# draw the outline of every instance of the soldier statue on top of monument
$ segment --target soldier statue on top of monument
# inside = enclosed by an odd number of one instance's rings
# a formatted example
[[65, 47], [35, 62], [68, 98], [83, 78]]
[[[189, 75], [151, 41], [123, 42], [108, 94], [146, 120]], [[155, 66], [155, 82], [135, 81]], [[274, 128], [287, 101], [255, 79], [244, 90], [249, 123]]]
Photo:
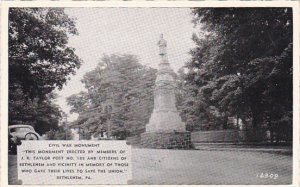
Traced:
[[157, 44], [159, 47], [159, 55], [163, 57], [161, 58], [166, 58], [167, 54], [166, 48], [167, 46], [167, 41], [163, 38], [163, 34], [161, 34], [160, 39]]

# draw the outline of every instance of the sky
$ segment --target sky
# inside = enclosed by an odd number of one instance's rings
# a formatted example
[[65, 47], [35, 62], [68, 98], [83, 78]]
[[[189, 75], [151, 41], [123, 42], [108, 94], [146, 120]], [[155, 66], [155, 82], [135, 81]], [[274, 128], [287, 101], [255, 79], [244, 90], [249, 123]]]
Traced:
[[162, 33], [168, 44], [167, 48], [169, 61], [172, 67], [176, 72], [190, 57], [188, 51], [195, 46], [191, 38], [195, 30], [194, 25], [191, 21], [192, 17], [191, 12], [189, 8], [66, 8], [65, 11], [69, 16], [76, 19], [76, 27], [79, 33], [79, 36], [70, 36], [69, 41], [69, 46], [75, 48], [75, 52], [83, 61], [83, 63], [74, 76], [70, 76], [70, 79], [61, 91], [56, 91], [58, 97], [55, 101], [68, 115], [68, 121], [75, 121], [78, 115], [69, 113], [70, 108], [67, 104], [66, 99], [70, 95], [85, 91], [84, 85], [80, 81], [85, 73], [94, 69], [104, 53], [108, 55], [116, 53], [121, 54], [130, 54], [137, 55], [140, 63], [154, 68], [158, 68], [159, 59], [157, 43]]

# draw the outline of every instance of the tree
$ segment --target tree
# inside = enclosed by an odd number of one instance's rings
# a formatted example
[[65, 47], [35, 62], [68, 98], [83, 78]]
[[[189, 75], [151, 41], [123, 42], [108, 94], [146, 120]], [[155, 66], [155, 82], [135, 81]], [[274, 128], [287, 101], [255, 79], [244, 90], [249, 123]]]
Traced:
[[76, 31], [74, 20], [70, 18], [64, 13], [64, 9], [60, 8], [9, 8], [9, 76], [10, 80], [9, 88], [11, 93], [20, 88], [25, 96], [31, 99], [35, 98], [39, 98], [43, 99], [45, 95], [51, 92], [56, 88], [62, 88], [67, 79], [68, 74], [74, 74], [76, 68], [79, 68], [81, 62], [75, 53], [75, 49], [68, 46], [68, 35], [73, 34], [78, 34], [77, 29]]
[[[195, 24], [200, 26], [202, 31], [199, 36], [194, 35], [193, 39], [198, 47], [191, 50], [192, 59], [186, 65], [189, 70], [186, 80], [190, 83], [199, 87], [196, 98], [204, 96], [208, 101], [220, 111], [236, 116], [246, 122], [247, 119], [252, 121], [252, 128], [257, 129], [261, 129], [266, 126], [270, 129], [282, 119], [291, 119], [292, 103], [292, 38], [293, 34], [292, 17], [292, 8], [195, 8], [193, 11]], [[282, 129], [289, 125], [279, 127]]]
[[31, 125], [35, 128], [36, 132], [41, 135], [48, 131], [52, 129], [54, 130], [58, 128], [58, 123], [62, 116], [61, 115], [62, 111], [60, 109], [58, 105], [53, 104], [52, 99], [56, 97], [54, 94], [48, 94], [42, 102], [38, 98], [28, 100], [24, 100], [23, 94], [21, 90], [17, 90], [19, 91], [13, 93], [15, 100], [9, 100], [9, 125], [18, 124], [26, 124]]
[[[177, 98], [177, 106], [180, 112], [181, 117], [186, 124], [186, 128], [188, 131], [211, 130], [217, 130], [221, 128], [225, 125], [227, 121], [224, 114], [219, 112], [216, 108], [212, 106], [212, 102], [208, 99], [210, 98], [205, 95], [206, 92], [202, 90], [204, 87], [204, 83], [201, 87], [192, 83], [188, 81], [190, 74], [184, 73], [183, 68], [178, 71], [179, 76], [179, 80], [177, 82], [179, 93], [176, 94]], [[204, 89], [208, 89], [207, 87]]]
[[58, 125], [58, 121], [60, 118], [60, 109], [52, 103], [53, 95], [52, 93], [55, 88], [61, 89], [68, 79], [68, 75], [75, 73], [75, 69], [80, 67], [81, 61], [75, 53], [75, 49], [68, 46], [68, 41], [69, 35], [74, 35], [78, 34], [76, 29], [74, 20], [64, 13], [64, 8], [9, 8], [9, 51], [8, 55], [9, 59], [9, 124], [20, 123], [26, 123], [35, 126], [36, 130], [41, 134]]
[[46, 139], [49, 140], [71, 140], [73, 139], [73, 135], [71, 131], [66, 125], [67, 124], [64, 124], [55, 129], [51, 129], [51, 130], [46, 132], [45, 135], [46, 133]]
[[88, 102], [87, 93], [83, 91], [77, 94], [74, 94], [68, 97], [67, 100], [68, 105], [72, 107], [71, 108], [70, 112], [73, 113], [81, 113], [87, 110], [88, 108]]
[[123, 55], [117, 55], [115, 54], [110, 56], [104, 55], [95, 70], [86, 73], [82, 81], [88, 91], [70, 96], [67, 100], [68, 104], [72, 107], [72, 111], [80, 114], [75, 124], [77, 124], [84, 128], [89, 128], [92, 133], [98, 133], [102, 130], [111, 131], [112, 135], [120, 136], [128, 136], [129, 131], [131, 135], [137, 135], [145, 131], [145, 125], [148, 121], [153, 108], [153, 92], [156, 75], [156, 70], [147, 67], [140, 64], [136, 56], [127, 54]]

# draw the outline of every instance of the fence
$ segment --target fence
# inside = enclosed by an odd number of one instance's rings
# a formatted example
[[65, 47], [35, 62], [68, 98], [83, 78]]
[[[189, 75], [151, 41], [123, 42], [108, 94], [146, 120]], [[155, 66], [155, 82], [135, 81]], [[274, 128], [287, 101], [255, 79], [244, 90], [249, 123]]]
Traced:
[[216, 143], [221, 142], [230, 143], [251, 142], [268, 142], [270, 141], [270, 137], [269, 137], [267, 132], [262, 130], [253, 131], [239, 130], [216, 130], [212, 131], [204, 131], [192, 132], [191, 135], [191, 141], [194, 143]]

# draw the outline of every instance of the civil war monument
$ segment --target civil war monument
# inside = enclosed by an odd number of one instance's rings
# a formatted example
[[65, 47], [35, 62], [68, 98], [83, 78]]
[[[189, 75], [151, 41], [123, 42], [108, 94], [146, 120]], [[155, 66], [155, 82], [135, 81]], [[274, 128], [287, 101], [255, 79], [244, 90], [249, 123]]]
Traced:
[[174, 72], [170, 66], [168, 59], [167, 52], [167, 41], [163, 38], [163, 34], [161, 34], [161, 37], [157, 45], [159, 46], [159, 52], [160, 58], [159, 67], [155, 83], [154, 98], [154, 108], [150, 118], [149, 122], [146, 126], [146, 132], [141, 134], [141, 145], [152, 148], [191, 148], [190, 134], [186, 131], [186, 127], [180, 116], [175, 104], [175, 89], [176, 85], [173, 76], [174, 76]]

